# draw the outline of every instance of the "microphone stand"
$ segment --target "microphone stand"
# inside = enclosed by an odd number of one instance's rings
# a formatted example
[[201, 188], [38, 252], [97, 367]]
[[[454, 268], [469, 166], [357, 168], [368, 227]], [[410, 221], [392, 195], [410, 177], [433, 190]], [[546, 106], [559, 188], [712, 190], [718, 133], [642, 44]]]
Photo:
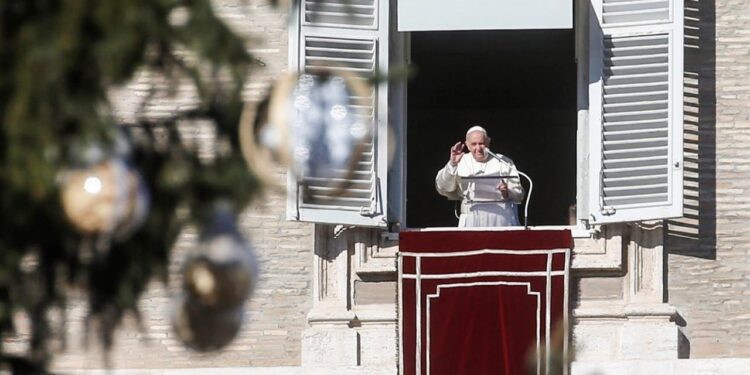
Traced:
[[[524, 228], [528, 230], [528, 207], [533, 189], [533, 182], [531, 178], [526, 174], [519, 170], [517, 170], [518, 173], [529, 181], [530, 187], [529, 185], [529, 190], [527, 194], [524, 210]], [[484, 148], [484, 151], [489, 155], [499, 161], [505, 161], [501, 157], [491, 151], [487, 148]]]

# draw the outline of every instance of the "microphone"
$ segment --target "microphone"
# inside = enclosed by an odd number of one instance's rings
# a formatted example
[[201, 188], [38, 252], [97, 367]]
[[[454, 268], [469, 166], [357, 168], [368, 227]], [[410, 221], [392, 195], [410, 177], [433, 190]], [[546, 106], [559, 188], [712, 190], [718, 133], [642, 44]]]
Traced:
[[[533, 181], [528, 175], [521, 171], [517, 169], [518, 174], [526, 178], [529, 182], [529, 190], [527, 195], [526, 200], [524, 211], [524, 225], [525, 229], [528, 229], [528, 207], [533, 189]], [[484, 150], [485, 155], [488, 155], [500, 161], [504, 162], [501, 156], [498, 155], [489, 150], [489, 148], [485, 147]]]
[[496, 159], [500, 161], [503, 161], [501, 157], [489, 150], [489, 148], [485, 147], [484, 146], [484, 151], [485, 155], [487, 155], [491, 156]]

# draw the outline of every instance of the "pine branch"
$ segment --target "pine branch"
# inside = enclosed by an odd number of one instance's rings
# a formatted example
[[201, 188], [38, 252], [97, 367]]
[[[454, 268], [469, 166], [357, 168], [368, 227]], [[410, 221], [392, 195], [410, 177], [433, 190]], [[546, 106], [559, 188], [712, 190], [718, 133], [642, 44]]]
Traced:
[[[50, 307], [65, 307], [68, 286], [75, 285], [87, 292], [91, 318], [87, 326], [99, 328], [98, 336], [106, 348], [111, 348], [113, 333], [127, 313], [139, 316], [137, 301], [152, 278], [166, 282], [170, 253], [179, 234], [187, 225], [201, 223], [213, 200], [226, 199], [243, 208], [258, 192], [261, 184], [245, 164], [240, 151], [237, 128], [243, 104], [240, 92], [254, 62], [243, 39], [234, 34], [214, 13], [209, 0], [8, 0], [0, 2], [0, 124], [0, 223], [0, 333], [4, 338], [13, 333], [12, 313], [23, 310], [31, 319], [31, 352], [25, 357], [0, 356], [0, 366], [11, 368], [14, 373], [42, 373], [51, 356], [52, 329], [47, 317]], [[80, 145], [98, 145], [113, 154], [117, 138], [124, 136], [133, 147], [129, 162], [141, 173], [151, 193], [151, 207], [143, 225], [123, 239], [80, 233], [67, 221], [60, 200], [59, 175], [84, 153]], [[186, 79], [198, 92], [198, 106], [157, 120], [145, 116], [145, 106], [155, 97], [150, 95], [136, 115], [137, 124], [117, 125], [106, 93], [113, 87], [124, 84], [144, 69], [166, 78], [173, 85]], [[217, 128], [217, 141], [227, 145], [216, 151], [212, 162], [204, 161], [194, 149], [186, 146], [177, 128], [178, 122], [207, 119]], [[24, 259], [36, 259], [31, 269], [22, 265]], [[189, 207], [188, 218], [177, 214], [181, 207]]]

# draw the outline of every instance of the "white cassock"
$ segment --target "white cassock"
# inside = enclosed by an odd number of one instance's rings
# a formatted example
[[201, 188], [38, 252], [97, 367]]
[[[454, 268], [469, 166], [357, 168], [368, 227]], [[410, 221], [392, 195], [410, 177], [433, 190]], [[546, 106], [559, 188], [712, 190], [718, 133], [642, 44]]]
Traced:
[[[450, 199], [462, 201], [458, 227], [477, 227], [516, 226], [520, 225], [517, 213], [517, 205], [523, 200], [524, 190], [520, 182], [517, 170], [512, 160], [499, 154], [501, 161], [489, 156], [485, 162], [476, 161], [471, 154], [465, 154], [455, 168], [449, 163], [436, 174], [436, 188], [438, 193]], [[503, 179], [508, 187], [508, 199], [504, 198], [497, 188], [500, 178], [470, 179], [479, 176], [516, 176], [512, 178]]]

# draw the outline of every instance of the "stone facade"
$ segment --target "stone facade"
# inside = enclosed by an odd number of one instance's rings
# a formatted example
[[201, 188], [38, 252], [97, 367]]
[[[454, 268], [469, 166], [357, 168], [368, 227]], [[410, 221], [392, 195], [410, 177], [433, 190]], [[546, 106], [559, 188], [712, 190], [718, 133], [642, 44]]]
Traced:
[[[628, 344], [619, 323], [626, 314], [611, 314], [612, 303], [629, 300], [639, 267], [633, 260], [632, 248], [625, 248], [626, 267], [579, 274], [576, 285], [579, 302], [588, 307], [573, 313], [581, 318], [573, 329], [578, 357], [573, 367], [573, 373], [745, 373], [748, 361], [728, 358], [747, 358], [750, 354], [748, 340], [750, 317], [750, 266], [747, 261], [750, 249], [750, 236], [746, 230], [749, 220], [750, 134], [750, 80], [747, 74], [750, 58], [750, 33], [746, 30], [750, 20], [750, 6], [747, 1], [717, 1], [687, 0], [685, 4], [685, 134], [684, 157], [685, 169], [684, 218], [666, 222], [663, 245], [663, 271], [658, 275], [662, 296], [652, 296], [669, 304], [662, 304], [664, 317], [672, 310], [671, 324], [679, 327], [678, 337], [671, 326], [654, 337], [648, 336], [657, 330], [640, 329], [634, 332], [637, 340]], [[654, 345], [655, 351], [636, 353], [629, 349]], [[692, 358], [682, 362], [676, 358]]]
[[750, 139], [750, 4], [747, 0], [688, 1], [686, 5], [686, 118], [685, 129], [686, 203], [684, 220], [670, 222], [666, 240], [668, 255], [668, 300], [680, 312], [686, 324], [681, 329], [688, 341], [690, 358], [750, 357], [750, 262]]
[[[750, 357], [750, 261], [750, 211], [750, 3], [746, 0], [685, 0], [685, 218], [668, 222], [607, 227], [594, 239], [577, 239], [573, 264], [574, 312], [573, 342], [578, 361], [573, 367], [574, 373], [744, 373], [748, 360], [712, 360], [727, 357]], [[239, 338], [225, 351], [213, 356], [190, 354], [173, 338], [168, 324], [169, 292], [157, 285], [143, 299], [145, 331], [141, 333], [131, 326], [121, 331], [111, 360], [115, 368], [195, 368], [279, 366], [278, 373], [303, 373], [298, 365], [317, 367], [326, 365], [354, 373], [363, 368], [383, 368], [385, 373], [394, 373], [396, 356], [395, 253], [397, 244], [377, 231], [285, 222], [283, 195], [271, 193], [262, 204], [247, 211], [241, 222], [242, 228], [255, 245], [262, 263], [263, 276], [249, 305], [247, 323]], [[262, 0], [215, 0], [216, 7], [232, 27], [245, 35], [263, 38], [260, 47], [250, 46], [263, 68], [257, 69], [245, 92], [249, 100], [258, 101], [276, 76], [287, 68], [287, 40], [286, 15], [270, 8]], [[146, 73], [115, 95], [119, 115], [125, 119], [134, 114], [151, 78]], [[71, 348], [55, 364], [62, 369], [96, 368], [102, 365], [93, 354]], [[191, 103], [189, 89], [174, 98], [161, 100], [146, 109], [154, 115]], [[69, 314], [72, 346], [79, 341], [84, 310], [76, 304]], [[191, 246], [196, 235], [187, 231], [180, 240], [173, 269], [178, 270], [181, 251]], [[195, 126], [189, 131], [204, 144], [211, 142], [210, 127]], [[286, 177], [279, 171], [276, 176], [282, 185]], [[602, 368], [601, 360], [617, 360]], [[683, 362], [677, 358], [698, 358]], [[176, 283], [168, 291], [180, 289]]]

